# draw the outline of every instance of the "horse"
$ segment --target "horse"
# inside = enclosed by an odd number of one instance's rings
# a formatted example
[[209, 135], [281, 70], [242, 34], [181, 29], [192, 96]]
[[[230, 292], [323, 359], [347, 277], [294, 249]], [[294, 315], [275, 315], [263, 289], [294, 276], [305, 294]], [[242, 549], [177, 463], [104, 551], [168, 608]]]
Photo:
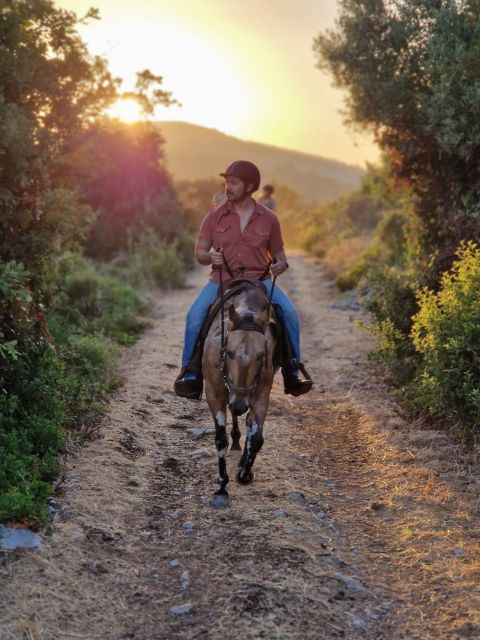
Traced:
[[252, 481], [254, 461], [264, 442], [263, 433], [264, 422], [267, 415], [270, 394], [274, 376], [278, 367], [275, 361], [276, 337], [274, 329], [274, 313], [264, 285], [251, 282], [248, 288], [229, 300], [227, 325], [225, 335], [223, 331], [222, 310], [212, 325], [205, 341], [202, 364], [204, 374], [206, 399], [215, 424], [215, 442], [219, 467], [218, 488], [212, 500], [213, 506], [225, 506], [229, 500], [227, 486], [229, 479], [227, 472], [226, 457], [229, 445], [227, 430], [227, 405], [232, 416], [232, 450], [241, 450], [238, 417], [246, 413], [246, 424], [247, 430], [244, 448], [239, 464], [237, 478], [240, 483], [247, 484]]

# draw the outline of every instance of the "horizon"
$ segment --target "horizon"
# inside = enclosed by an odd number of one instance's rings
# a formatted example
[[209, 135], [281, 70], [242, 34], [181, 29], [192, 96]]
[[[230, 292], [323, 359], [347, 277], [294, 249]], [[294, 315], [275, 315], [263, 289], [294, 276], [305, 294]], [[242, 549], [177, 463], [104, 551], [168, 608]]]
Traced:
[[[167, 0], [141, 0], [133, 6], [124, 0], [102, 0], [95, 2], [80, 0], [56, 0], [57, 6], [74, 11], [81, 17], [92, 4], [99, 9], [101, 19], [78, 25], [80, 35], [92, 54], [105, 57], [113, 74], [124, 80], [123, 88], [128, 91], [133, 88], [136, 72], [146, 68], [163, 77], [163, 88], [171, 93], [183, 106], [159, 107], [154, 118], [165, 121], [180, 121], [213, 129], [246, 141], [270, 145], [362, 167], [379, 159], [379, 151], [370, 134], [354, 132], [344, 125], [340, 111], [344, 106], [344, 93], [332, 87], [332, 80], [317, 68], [312, 48], [314, 37], [334, 25], [337, 9], [337, 0], [304, 0], [300, 9], [289, 0], [245, 0], [242, 11], [220, 0], [206, 0], [200, 5], [194, 0], [180, 0], [174, 5]], [[120, 104], [111, 113], [128, 122], [136, 117], [132, 105]]]
[[[213, 127], [209, 127], [199, 124], [176, 119], [172, 120], [164, 119], [161, 120], [155, 119], [155, 122], [160, 125], [167, 123], [189, 125], [201, 128], [218, 133], [233, 138], [245, 143], [256, 144], [277, 149], [281, 151], [286, 151], [325, 160], [333, 163], [337, 163], [355, 168], [365, 172], [366, 167], [362, 166], [358, 163], [349, 162], [319, 154], [288, 147], [277, 144], [248, 139], [222, 131], [220, 129]], [[167, 146], [168, 144], [168, 140], [166, 140]]]

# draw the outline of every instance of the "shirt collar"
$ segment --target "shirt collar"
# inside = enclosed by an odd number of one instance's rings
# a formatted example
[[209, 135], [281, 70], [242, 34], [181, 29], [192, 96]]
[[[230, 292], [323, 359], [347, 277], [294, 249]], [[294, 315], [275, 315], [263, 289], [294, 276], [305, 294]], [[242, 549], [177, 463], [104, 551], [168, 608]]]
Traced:
[[[220, 217], [222, 217], [226, 215], [235, 214], [234, 210], [233, 209], [233, 204], [229, 201], [227, 201], [224, 206], [224, 210], [222, 213]], [[254, 210], [252, 214], [252, 217], [257, 217], [258, 214], [262, 214], [263, 212], [261, 207], [258, 202], [254, 199], [252, 198], [254, 202]]]

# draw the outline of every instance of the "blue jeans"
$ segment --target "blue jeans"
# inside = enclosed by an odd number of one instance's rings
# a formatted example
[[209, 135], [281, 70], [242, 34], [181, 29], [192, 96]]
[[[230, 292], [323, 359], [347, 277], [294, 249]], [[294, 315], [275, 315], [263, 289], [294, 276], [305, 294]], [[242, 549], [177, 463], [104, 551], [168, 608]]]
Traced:
[[[193, 353], [194, 347], [201, 328], [206, 317], [210, 306], [215, 300], [217, 296], [218, 284], [212, 282], [208, 282], [198, 295], [189, 311], [187, 315], [186, 322], [183, 354], [182, 357], [182, 366], [186, 366]], [[300, 353], [300, 329], [298, 315], [295, 307], [286, 294], [276, 284], [273, 295], [272, 303], [280, 305], [284, 323], [292, 344], [295, 356], [298, 362], [301, 362]], [[268, 279], [263, 281], [269, 295], [270, 293], [272, 284], [272, 280]]]

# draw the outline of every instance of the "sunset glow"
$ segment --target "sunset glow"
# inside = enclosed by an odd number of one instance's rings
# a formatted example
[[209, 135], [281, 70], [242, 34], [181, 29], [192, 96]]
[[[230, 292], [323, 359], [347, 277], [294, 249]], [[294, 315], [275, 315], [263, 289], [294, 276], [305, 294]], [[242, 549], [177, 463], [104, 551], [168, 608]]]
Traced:
[[109, 109], [107, 113], [110, 117], [119, 119], [128, 123], [132, 123], [142, 119], [142, 111], [137, 101], [129, 98], [130, 99], [123, 99], [118, 101]]
[[[362, 165], [377, 158], [378, 152], [369, 135], [352, 134], [344, 125], [339, 111], [343, 105], [343, 95], [331, 86], [331, 81], [316, 68], [312, 47], [314, 36], [333, 24], [337, 9], [336, 0], [304, 0], [298, 4], [288, 0], [244, 0], [241, 7], [221, 0], [177, 0], [139, 0], [134, 5], [124, 1], [102, 0], [96, 4], [102, 19], [79, 26], [80, 33], [92, 53], [107, 58], [113, 74], [124, 80], [123, 90], [133, 90], [136, 72], [147, 68], [163, 77], [163, 86], [182, 106], [159, 107], [154, 116], [159, 120], [179, 120], [212, 128], [248, 140], [271, 144]], [[91, 4], [90, 0], [57, 0], [58, 5], [84, 15]], [[136, 118], [135, 107], [118, 104], [115, 114], [126, 122]]]

